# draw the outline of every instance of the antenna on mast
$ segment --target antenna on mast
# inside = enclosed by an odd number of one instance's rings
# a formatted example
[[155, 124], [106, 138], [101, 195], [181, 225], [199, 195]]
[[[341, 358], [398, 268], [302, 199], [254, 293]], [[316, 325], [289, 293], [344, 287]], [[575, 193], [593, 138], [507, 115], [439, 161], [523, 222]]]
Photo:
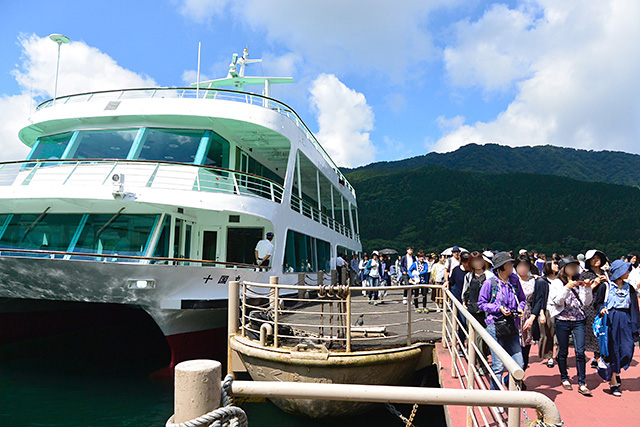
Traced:
[[198, 45], [198, 52], [197, 71], [197, 77], [196, 94], [196, 98], [199, 98], [200, 75], [201, 53], [201, 42], [199, 42]]
[[[246, 65], [254, 63], [261, 63], [263, 59], [249, 59], [248, 47], [245, 47], [241, 57], [236, 53], [233, 54], [231, 62], [229, 65], [229, 72], [225, 78], [206, 81], [194, 83], [190, 86], [196, 86], [198, 89], [201, 84], [203, 88], [210, 88], [227, 87], [231, 86], [242, 91], [246, 85], [263, 85], [263, 96], [270, 97], [270, 88], [272, 84], [287, 83], [294, 83], [294, 79], [290, 77], [269, 77], [245, 76], [245, 71]], [[268, 105], [268, 100], [264, 100], [265, 105]], [[208, 93], [205, 97], [210, 96]]]

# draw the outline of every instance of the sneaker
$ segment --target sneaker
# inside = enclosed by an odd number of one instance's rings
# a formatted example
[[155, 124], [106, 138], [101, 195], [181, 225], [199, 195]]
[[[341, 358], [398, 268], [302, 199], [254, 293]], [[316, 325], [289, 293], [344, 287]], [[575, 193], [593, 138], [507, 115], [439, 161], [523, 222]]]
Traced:
[[619, 384], [614, 386], [610, 386], [610, 392], [611, 392], [613, 396], [620, 397], [622, 396]]
[[431, 311], [427, 308], [423, 308], [423, 313], [428, 313]]
[[419, 308], [414, 311], [417, 313], [422, 313], [422, 309]]
[[598, 365], [598, 362], [596, 358], [592, 358], [591, 363], [591, 368], [596, 369], [597, 369]]
[[379, 304], [379, 301], [374, 301], [373, 305], [376, 306]]
[[366, 291], [362, 291], [362, 295], [365, 296], [367, 295]]
[[553, 368], [555, 366], [555, 362], [552, 358], [548, 360], [546, 364], [548, 366], [546, 367]]
[[407, 302], [407, 298], [405, 297], [403, 297], [403, 304], [405, 304], [406, 306]]
[[465, 352], [464, 354], [463, 350], [459, 349], [461, 350], [458, 350], [458, 356], [461, 357], [465, 357]]

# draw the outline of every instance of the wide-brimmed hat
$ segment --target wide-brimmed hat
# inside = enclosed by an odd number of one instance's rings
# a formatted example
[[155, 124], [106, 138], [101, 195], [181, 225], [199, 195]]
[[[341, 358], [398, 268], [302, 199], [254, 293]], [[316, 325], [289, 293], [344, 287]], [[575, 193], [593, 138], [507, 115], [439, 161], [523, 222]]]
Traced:
[[494, 270], [502, 266], [509, 262], [514, 262], [514, 260], [510, 255], [508, 252], [498, 252], [498, 253], [494, 255], [492, 259], [493, 266]]
[[596, 249], [591, 249], [586, 252], [584, 261], [587, 263], [596, 256], [600, 256], [603, 262], [603, 266], [605, 263], [609, 263], [609, 260], [605, 254], [601, 251]]
[[620, 278], [632, 268], [632, 264], [621, 260], [615, 260], [611, 265], [609, 270], [610, 274], [610, 281], [614, 281]]
[[558, 261], [558, 268], [561, 269], [570, 264], [579, 264], [580, 263], [571, 256], [565, 256]]

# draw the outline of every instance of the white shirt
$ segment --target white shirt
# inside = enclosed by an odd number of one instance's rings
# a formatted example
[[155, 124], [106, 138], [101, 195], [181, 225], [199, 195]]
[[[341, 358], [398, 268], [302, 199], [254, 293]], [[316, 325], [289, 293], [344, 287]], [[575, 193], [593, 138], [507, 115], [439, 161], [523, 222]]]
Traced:
[[446, 265], [448, 267], [447, 270], [450, 274], [452, 272], [454, 268], [460, 264], [460, 263], [456, 258], [452, 256], [447, 260]]
[[268, 255], [273, 256], [274, 249], [274, 245], [268, 240], [267, 239], [263, 239], [258, 242], [255, 248], [255, 249], [258, 253], [258, 258], [262, 260], [263, 259]]
[[341, 267], [346, 266], [347, 263], [346, 262], [341, 256], [338, 256], [336, 259], [336, 265], [337, 267]]

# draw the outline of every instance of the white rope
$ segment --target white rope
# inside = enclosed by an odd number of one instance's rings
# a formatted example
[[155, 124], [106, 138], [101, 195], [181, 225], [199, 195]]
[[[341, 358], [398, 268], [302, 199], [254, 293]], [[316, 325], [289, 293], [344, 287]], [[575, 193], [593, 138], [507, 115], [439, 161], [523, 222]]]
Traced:
[[229, 374], [224, 379], [221, 392], [222, 397], [221, 402], [224, 406], [216, 409], [208, 413], [194, 419], [180, 423], [173, 423], [174, 415], [170, 417], [165, 426], [166, 427], [198, 427], [202, 426], [221, 427], [225, 426], [236, 427], [248, 427], [248, 422], [247, 417], [244, 411], [240, 408], [233, 405], [233, 400], [230, 396], [231, 392], [231, 385], [233, 381], [233, 376]]

